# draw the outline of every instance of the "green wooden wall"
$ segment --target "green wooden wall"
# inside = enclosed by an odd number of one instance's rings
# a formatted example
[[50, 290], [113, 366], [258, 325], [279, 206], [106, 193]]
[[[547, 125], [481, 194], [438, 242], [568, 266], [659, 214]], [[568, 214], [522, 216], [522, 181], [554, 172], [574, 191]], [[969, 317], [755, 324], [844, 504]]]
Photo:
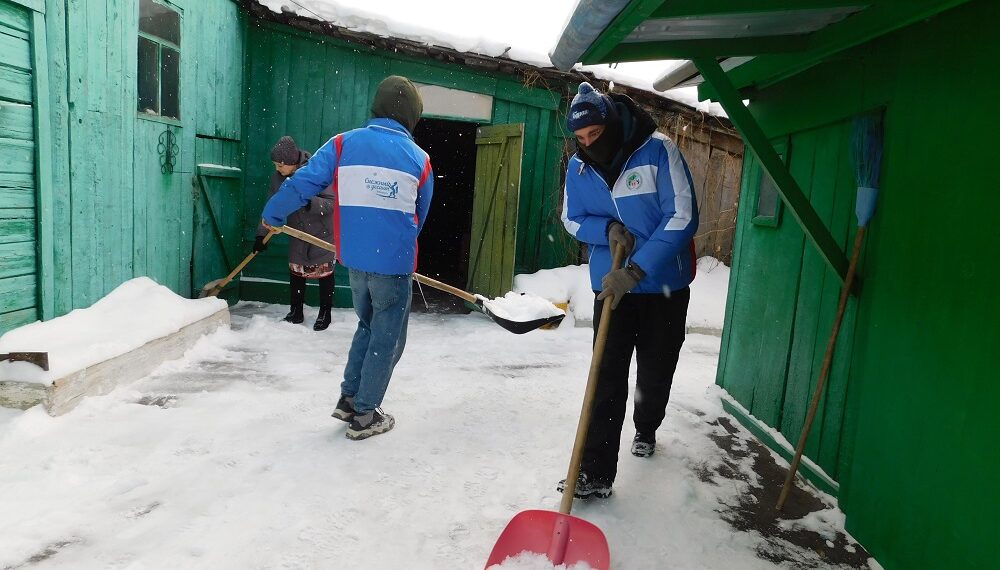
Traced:
[[[1000, 245], [1000, 227], [994, 220], [1000, 201], [991, 167], [1000, 83], [992, 71], [1000, 52], [989, 23], [1000, 17], [1000, 4], [983, 0], [966, 5], [893, 34], [758, 94], [750, 107], [775, 142], [787, 141], [789, 167], [834, 235], [845, 248], [853, 238], [853, 185], [847, 147], [850, 117], [873, 108], [885, 107], [886, 141], [880, 207], [871, 225], [860, 271], [863, 280], [860, 298], [851, 301], [839, 342], [830, 385], [806, 453], [840, 482], [839, 496], [849, 529], [888, 568], [994, 568], [992, 515], [1000, 501], [995, 475], [1000, 466], [995, 438], [1000, 426], [992, 405], [1000, 396], [993, 353], [1000, 342], [1000, 304], [995, 293], [1000, 267], [989, 254]], [[753, 181], [747, 180], [741, 203], [734, 266], [718, 382], [761, 421], [780, 430], [793, 444], [797, 439], [836, 306], [838, 286], [790, 218], [775, 229], [752, 224]], [[755, 167], [748, 160], [747, 179]]]
[[[270, 148], [282, 135], [291, 135], [303, 149], [315, 150], [336, 133], [359, 127], [370, 117], [370, 107], [375, 87], [389, 74], [400, 74], [418, 82], [494, 96], [493, 124], [524, 123], [525, 129], [517, 234], [516, 272], [534, 271], [540, 268], [560, 266], [575, 259], [574, 250], [568, 245], [559, 219], [562, 131], [558, 129], [560, 96], [544, 89], [528, 88], [506, 76], [376, 50], [270, 23], [256, 22], [250, 26], [247, 62], [248, 110], [246, 114], [246, 169], [244, 247], [248, 251], [266, 198], [271, 174]], [[286, 303], [287, 281], [286, 236], [277, 236], [270, 247], [244, 273], [240, 297]], [[350, 306], [350, 296], [345, 269], [338, 268], [335, 302], [338, 306]], [[307, 302], [315, 303], [315, 286], [307, 289]]]
[[[228, 0], [178, 0], [170, 4], [182, 12], [180, 97], [181, 117], [179, 121], [138, 116], [136, 105], [138, 2], [130, 0], [49, 0], [45, 5], [44, 30], [48, 37], [35, 48], [46, 54], [50, 124], [51, 176], [54, 197], [49, 222], [56, 228], [51, 245], [40, 247], [51, 255], [53, 311], [47, 318], [89, 305], [129, 278], [145, 274], [183, 295], [190, 295], [195, 284], [191, 284], [193, 206], [191, 185], [197, 154], [204, 152], [205, 160], [221, 164], [238, 164], [242, 122], [242, 71], [245, 19], [238, 5]], [[161, 173], [160, 136], [169, 129], [176, 138], [178, 159], [171, 173]]]
[[0, 332], [37, 319], [41, 311], [39, 258], [36, 244], [40, 238], [38, 227], [39, 196], [37, 191], [38, 171], [36, 160], [37, 139], [35, 126], [39, 105], [34, 87], [37, 71], [32, 57], [33, 29], [33, 12], [23, 6], [0, 0]]

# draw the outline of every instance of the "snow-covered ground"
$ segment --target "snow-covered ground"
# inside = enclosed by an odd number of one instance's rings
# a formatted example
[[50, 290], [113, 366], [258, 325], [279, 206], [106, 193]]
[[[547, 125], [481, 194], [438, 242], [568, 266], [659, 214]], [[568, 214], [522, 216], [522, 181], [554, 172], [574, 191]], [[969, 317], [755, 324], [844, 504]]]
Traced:
[[[330, 417], [356, 319], [351, 310], [336, 310], [328, 332], [278, 321], [287, 308], [245, 302], [234, 309], [232, 330], [221, 330], [205, 338], [181, 360], [165, 364], [152, 376], [103, 397], [89, 398], [70, 414], [52, 419], [39, 407], [22, 412], [0, 412], [0, 484], [3, 491], [0, 527], [0, 567], [67, 568], [335, 568], [357, 565], [397, 569], [480, 569], [505, 524], [521, 509], [558, 509], [555, 483], [565, 475], [590, 358], [591, 330], [569, 326], [512, 336], [480, 315], [412, 315], [407, 350], [396, 371], [383, 407], [398, 420], [394, 431], [359, 443], [345, 439], [345, 425]], [[633, 570], [673, 568], [772, 568], [754, 552], [765, 543], [755, 532], [737, 532], [719, 517], [720, 505], [735, 503], [748, 483], [704, 476], [725, 459], [711, 437], [728, 433], [712, 420], [724, 414], [714, 380], [720, 340], [715, 336], [689, 335], [682, 353], [665, 424], [659, 429], [656, 455], [639, 460], [627, 452], [632, 426], [626, 424], [615, 496], [606, 502], [575, 503], [574, 514], [596, 523], [607, 535], [615, 568]], [[747, 458], [741, 468], [751, 485], [755, 479]], [[811, 526], [843, 524], [835, 519], [806, 522]]]

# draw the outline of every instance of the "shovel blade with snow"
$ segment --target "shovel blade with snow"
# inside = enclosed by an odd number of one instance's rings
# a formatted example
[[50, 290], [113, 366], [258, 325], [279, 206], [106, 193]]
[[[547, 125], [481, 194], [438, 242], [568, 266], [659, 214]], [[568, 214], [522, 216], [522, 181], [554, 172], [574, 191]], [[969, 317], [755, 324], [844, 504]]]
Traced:
[[582, 561], [595, 570], [608, 570], [610, 566], [610, 553], [608, 543], [604, 535], [596, 525], [578, 517], [553, 511], [537, 510], [527, 510], [519, 513], [511, 520], [497, 541], [486, 564], [487, 568], [496, 564], [502, 564], [507, 558], [516, 556], [524, 552], [539, 554], [544, 554], [554, 566], [563, 565], [569, 567]]
[[36, 365], [45, 371], [49, 370], [48, 352], [11, 352], [9, 353], [0, 353], [0, 361], [7, 361], [11, 362], [18, 361], [24, 361]]
[[[493, 313], [483, 304], [483, 298], [449, 285], [414, 272], [413, 277], [417, 282], [448, 293], [467, 301], [501, 327], [515, 334], [524, 334], [545, 325], [558, 323], [562, 321], [566, 314], [564, 314], [523, 321], [517, 321], [504, 318]], [[271, 231], [283, 233], [307, 242], [324, 249], [335, 252], [336, 247], [325, 241], [300, 230], [286, 226], [274, 227]]]

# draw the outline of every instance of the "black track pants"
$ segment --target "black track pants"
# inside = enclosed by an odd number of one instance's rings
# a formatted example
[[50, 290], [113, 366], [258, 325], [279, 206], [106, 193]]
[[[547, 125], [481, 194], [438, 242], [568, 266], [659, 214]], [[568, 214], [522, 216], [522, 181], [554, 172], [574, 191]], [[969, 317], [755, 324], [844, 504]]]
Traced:
[[[663, 421], [672, 381], [685, 335], [685, 326], [690, 290], [686, 288], [667, 297], [654, 294], [627, 294], [611, 314], [609, 333], [601, 366], [582, 467], [593, 479], [611, 484], [616, 477], [618, 456], [628, 394], [628, 375], [633, 353], [637, 361], [637, 383], [633, 417], [636, 430], [645, 433], [654, 432]], [[596, 343], [597, 327], [604, 301], [595, 300], [594, 315]]]

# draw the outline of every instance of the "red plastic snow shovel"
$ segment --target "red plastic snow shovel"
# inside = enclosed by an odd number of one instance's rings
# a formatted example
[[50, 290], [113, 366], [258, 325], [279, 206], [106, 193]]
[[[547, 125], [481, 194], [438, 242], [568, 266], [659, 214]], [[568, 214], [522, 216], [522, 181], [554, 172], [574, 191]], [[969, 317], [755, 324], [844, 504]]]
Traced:
[[[503, 318], [490, 311], [483, 303], [483, 298], [455, 287], [430, 278], [418, 273], [413, 273], [413, 279], [423, 284], [456, 296], [470, 303], [504, 329], [515, 334], [524, 334], [545, 325], [559, 323], [564, 319], [565, 314], [524, 321], [516, 321]], [[272, 230], [289, 235], [330, 251], [336, 251], [333, 245], [312, 235], [288, 226], [273, 227]]]
[[[602, 531], [595, 525], [583, 519], [570, 515], [592, 411], [600, 367], [607, 339], [611, 313], [611, 302], [605, 302], [600, 317], [586, 389], [575, 441], [559, 511], [528, 510], [517, 514], [509, 523], [498, 539], [486, 564], [487, 568], [524, 552], [543, 554], [555, 565], [564, 564], [568, 566], [583, 561], [596, 570], [608, 570], [610, 566], [610, 555], [608, 543]], [[618, 246], [614, 254], [612, 270], [619, 268], [625, 255], [624, 249]]]

